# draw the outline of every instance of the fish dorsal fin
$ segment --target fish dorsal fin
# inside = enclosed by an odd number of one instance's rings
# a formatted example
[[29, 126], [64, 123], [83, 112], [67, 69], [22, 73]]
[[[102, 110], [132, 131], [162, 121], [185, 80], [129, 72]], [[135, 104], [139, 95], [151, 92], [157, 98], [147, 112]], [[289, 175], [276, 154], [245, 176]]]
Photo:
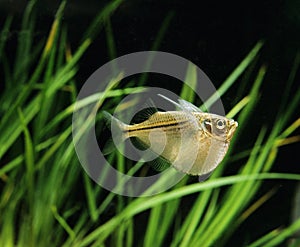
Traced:
[[155, 105], [153, 101], [150, 99], [148, 99], [144, 106], [142, 110], [135, 114], [130, 123], [133, 124], [139, 123], [143, 122], [147, 120], [154, 114], [158, 112], [158, 110]]
[[161, 94], [158, 94], [158, 96], [159, 96], [173, 104], [178, 107], [182, 110], [183, 110], [183, 107], [181, 105], [167, 97]]
[[147, 107], [149, 108], [145, 108], [138, 112], [138, 113], [134, 115], [130, 122], [130, 124], [136, 124], [141, 123], [147, 120], [154, 114], [159, 111], [157, 109], [152, 107]]
[[191, 103], [182, 99], [178, 99], [179, 103], [176, 102], [165, 96], [161, 94], [158, 94], [158, 96], [159, 96], [170, 102], [179, 108], [180, 110], [192, 112], [203, 112], [200, 109]]
[[191, 112], [203, 112], [200, 109], [191, 103], [182, 99], [180, 99], [178, 100], [180, 105], [181, 105], [183, 109]]

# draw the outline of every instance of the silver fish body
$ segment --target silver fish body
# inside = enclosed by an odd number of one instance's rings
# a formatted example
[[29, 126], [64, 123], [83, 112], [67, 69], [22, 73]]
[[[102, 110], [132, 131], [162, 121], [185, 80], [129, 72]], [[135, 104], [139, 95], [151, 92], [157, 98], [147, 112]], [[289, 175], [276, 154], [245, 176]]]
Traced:
[[141, 123], [130, 125], [125, 124], [119, 120], [110, 115], [111, 123], [118, 127], [122, 134], [122, 140], [133, 137], [137, 138], [141, 143], [155, 154], [160, 156], [176, 169], [187, 174], [200, 176], [211, 173], [223, 159], [228, 149], [230, 142], [238, 124], [234, 120], [214, 114], [201, 112], [197, 107], [188, 102], [183, 100], [179, 100], [180, 104], [165, 98], [180, 107], [180, 111], [157, 112], [152, 115], [145, 121]]

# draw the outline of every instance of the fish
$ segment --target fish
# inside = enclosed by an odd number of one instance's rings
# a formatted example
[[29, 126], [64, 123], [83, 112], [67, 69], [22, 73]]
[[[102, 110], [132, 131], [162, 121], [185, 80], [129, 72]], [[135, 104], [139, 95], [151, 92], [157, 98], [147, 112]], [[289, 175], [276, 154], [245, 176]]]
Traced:
[[204, 112], [191, 103], [182, 99], [178, 99], [178, 103], [163, 95], [159, 94], [159, 96], [175, 105], [178, 109], [171, 111], [156, 111], [152, 114], [144, 121], [134, 124], [127, 124], [118, 119], [107, 112], [104, 112], [105, 117], [110, 126], [116, 130], [118, 134], [117, 143], [122, 142], [129, 138], [134, 140], [141, 147], [145, 148], [158, 157], [153, 162], [158, 169], [166, 164], [173, 167], [177, 170], [186, 174], [194, 176], [199, 176], [200, 181], [205, 180], [216, 168], [224, 158], [228, 150], [231, 141], [238, 126], [237, 121], [216, 114]]

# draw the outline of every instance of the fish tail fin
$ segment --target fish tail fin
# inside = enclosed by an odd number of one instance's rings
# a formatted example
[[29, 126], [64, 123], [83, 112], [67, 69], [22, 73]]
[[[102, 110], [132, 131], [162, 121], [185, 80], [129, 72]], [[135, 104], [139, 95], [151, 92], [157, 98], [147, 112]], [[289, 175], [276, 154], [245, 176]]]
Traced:
[[[115, 117], [113, 116], [109, 113], [105, 111], [103, 111], [104, 120], [105, 120], [107, 127], [112, 128], [112, 127], [115, 128], [115, 127], [123, 132], [125, 131], [127, 125]], [[126, 135], [123, 137], [125, 138], [124, 141], [126, 139]]]
[[105, 111], [103, 111], [103, 116], [106, 123], [107, 128], [109, 129], [111, 133], [111, 137], [107, 140], [105, 145], [104, 146], [102, 152], [104, 155], [108, 154], [115, 150], [115, 144], [120, 144], [124, 142], [128, 137], [128, 135], [126, 132], [126, 127], [127, 125], [109, 113]]

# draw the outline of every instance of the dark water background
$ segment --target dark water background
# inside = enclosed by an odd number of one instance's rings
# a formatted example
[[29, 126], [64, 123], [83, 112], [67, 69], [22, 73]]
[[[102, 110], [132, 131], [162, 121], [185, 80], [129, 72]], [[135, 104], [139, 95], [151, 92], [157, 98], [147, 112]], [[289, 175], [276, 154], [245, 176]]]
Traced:
[[[259, 60], [267, 65], [268, 71], [261, 89], [261, 99], [250, 121], [243, 131], [240, 145], [241, 149], [251, 148], [262, 125], [267, 124], [271, 128], [276, 116], [287, 79], [300, 43], [300, 1], [295, 0], [285, 1], [253, 1], [245, 3], [244, 1], [188, 1], [171, 0], [163, 1], [146, 0], [144, 1], [133, 0], [123, 3], [111, 18], [111, 24], [115, 38], [117, 56], [139, 51], [150, 50], [152, 45], [163, 22], [170, 13], [174, 15], [158, 50], [173, 53], [190, 60], [200, 67], [218, 87], [229, 74], [259, 40], [265, 40], [265, 44]], [[244, 223], [235, 236], [248, 236], [252, 239], [261, 235], [279, 226], [288, 224], [290, 211], [293, 206], [292, 201], [295, 191], [295, 183], [284, 181], [266, 181], [260, 195], [272, 188], [278, 186], [278, 193], [272, 198]], [[78, 45], [84, 32], [97, 13], [108, 1], [68, 1], [63, 21], [68, 25], [70, 45], [74, 47]], [[79, 87], [99, 67], [110, 60], [108, 55], [105, 35], [102, 31], [81, 61], [78, 75]], [[281, 147], [272, 172], [300, 172], [299, 143], [287, 146]], [[19, 22], [27, 1], [0, 1], [0, 19], [2, 23], [7, 13], [15, 12], [16, 17], [11, 35], [9, 48], [13, 58], [18, 33], [20, 29]], [[39, 2], [39, 6], [36, 39], [39, 40], [47, 35], [56, 10], [59, 5], [59, 1], [44, 0]], [[236, 85], [222, 98], [226, 110], [231, 108], [237, 92]], [[232, 247], [246, 239], [231, 239]], [[167, 82], [159, 81], [157, 85], [172, 88]], [[233, 173], [239, 168], [233, 164], [232, 171], [228, 171], [229, 175]], [[293, 120], [300, 116], [300, 110], [294, 114]], [[299, 86], [299, 72], [298, 83], [294, 85], [294, 90]], [[245, 87], [251, 88], [252, 84]], [[291, 92], [290, 98], [294, 97]]]

